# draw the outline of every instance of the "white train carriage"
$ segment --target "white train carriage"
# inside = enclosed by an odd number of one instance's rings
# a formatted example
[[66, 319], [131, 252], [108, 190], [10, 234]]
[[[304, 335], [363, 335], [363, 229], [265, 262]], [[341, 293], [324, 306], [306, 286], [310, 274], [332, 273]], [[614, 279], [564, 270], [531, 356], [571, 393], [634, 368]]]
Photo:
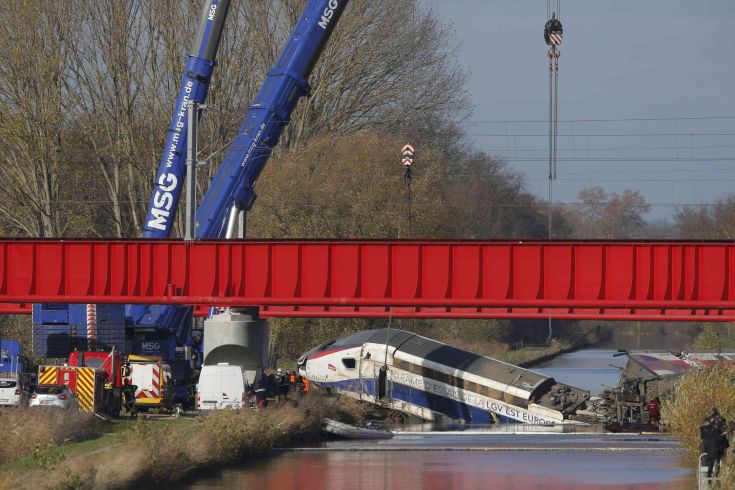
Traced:
[[429, 421], [450, 420], [478, 424], [505, 422], [547, 425], [573, 422], [572, 415], [589, 397], [589, 393], [557, 382], [552, 378], [506, 363], [447, 345], [406, 331], [394, 329], [361, 331], [321, 345], [305, 353], [299, 360], [299, 369], [311, 382], [349, 396], [414, 415]]

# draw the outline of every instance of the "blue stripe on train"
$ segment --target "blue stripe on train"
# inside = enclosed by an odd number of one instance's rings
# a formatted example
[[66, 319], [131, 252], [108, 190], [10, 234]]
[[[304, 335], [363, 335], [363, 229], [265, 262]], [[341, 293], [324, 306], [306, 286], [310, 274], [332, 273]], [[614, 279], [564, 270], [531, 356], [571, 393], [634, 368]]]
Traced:
[[[492, 424], [494, 421], [490, 411], [469, 405], [465, 403], [399, 383], [389, 382], [392, 399], [407, 402], [445, 415], [453, 419], [462, 420], [468, 423], [479, 424]], [[353, 379], [330, 382], [319, 382], [323, 386], [357, 393], [362, 392], [376, 397], [375, 380], [370, 378], [362, 379], [363, 390], [360, 389], [360, 379]], [[521, 422], [510, 418], [496, 414], [501, 423], [511, 423], [516, 424]]]

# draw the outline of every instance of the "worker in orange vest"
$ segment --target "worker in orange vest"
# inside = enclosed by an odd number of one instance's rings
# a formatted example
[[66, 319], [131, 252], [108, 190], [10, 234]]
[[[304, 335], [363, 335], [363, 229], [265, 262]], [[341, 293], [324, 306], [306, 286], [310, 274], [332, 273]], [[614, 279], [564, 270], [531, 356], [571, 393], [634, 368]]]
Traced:
[[304, 387], [304, 394], [308, 394], [309, 390], [309, 380], [304, 375], [303, 379]]
[[296, 377], [296, 373], [289, 368], [287, 368], [285, 372], [284, 383], [287, 387], [285, 391], [287, 395], [292, 395], [296, 393], [295, 388]]

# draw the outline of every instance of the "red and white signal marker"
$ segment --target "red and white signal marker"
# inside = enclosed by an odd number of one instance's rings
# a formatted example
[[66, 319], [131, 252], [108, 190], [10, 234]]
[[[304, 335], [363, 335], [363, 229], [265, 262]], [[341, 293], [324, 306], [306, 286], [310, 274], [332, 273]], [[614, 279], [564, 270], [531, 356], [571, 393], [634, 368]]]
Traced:
[[413, 163], [413, 158], [415, 154], [415, 149], [411, 144], [407, 143], [401, 150], [402, 156], [402, 162], [404, 166], [411, 166]]

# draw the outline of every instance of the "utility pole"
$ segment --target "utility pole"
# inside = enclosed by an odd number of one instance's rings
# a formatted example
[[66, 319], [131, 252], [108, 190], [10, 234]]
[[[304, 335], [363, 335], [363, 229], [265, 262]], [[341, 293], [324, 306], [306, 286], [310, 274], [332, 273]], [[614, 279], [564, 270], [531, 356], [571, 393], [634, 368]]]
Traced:
[[207, 107], [194, 101], [187, 102], [188, 127], [187, 136], [187, 149], [186, 168], [187, 166], [186, 201], [185, 240], [189, 241], [195, 239], [196, 231], [196, 207], [197, 185], [196, 168], [198, 164], [197, 154], [198, 148], [198, 125], [199, 111]]

